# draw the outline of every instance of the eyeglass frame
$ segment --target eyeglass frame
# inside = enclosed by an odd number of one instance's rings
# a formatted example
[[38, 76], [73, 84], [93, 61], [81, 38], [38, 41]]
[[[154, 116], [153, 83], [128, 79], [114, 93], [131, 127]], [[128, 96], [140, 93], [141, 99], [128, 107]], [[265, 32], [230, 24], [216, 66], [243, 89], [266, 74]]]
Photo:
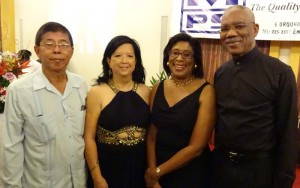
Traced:
[[[188, 50], [183, 50], [181, 53], [179, 50], [176, 49], [170, 50], [169, 55], [169, 57], [175, 58], [174, 59], [179, 57], [181, 55], [182, 58], [186, 60], [194, 59], [193, 58], [193, 53], [192, 52]], [[186, 58], [185, 56], [184, 58], [184, 53], [189, 53], [190, 57]], [[178, 55], [172, 55], [172, 52], [175, 52], [173, 51], [178, 52]]]
[[232, 29], [237, 32], [241, 31], [247, 27], [247, 26], [251, 24], [255, 24], [255, 22], [243, 23], [245, 22], [238, 22], [240, 23], [236, 23], [229, 26], [223, 27], [221, 25], [221, 29], [219, 31], [220, 34], [225, 34], [229, 33], [231, 29]]
[[63, 41], [59, 41], [58, 44], [53, 40], [48, 40], [43, 44], [38, 45], [41, 46], [46, 47], [44, 48], [48, 50], [52, 50], [52, 51], [58, 46], [60, 50], [65, 51], [69, 50], [70, 48], [71, 46], [72, 48], [71, 44], [64, 40]]

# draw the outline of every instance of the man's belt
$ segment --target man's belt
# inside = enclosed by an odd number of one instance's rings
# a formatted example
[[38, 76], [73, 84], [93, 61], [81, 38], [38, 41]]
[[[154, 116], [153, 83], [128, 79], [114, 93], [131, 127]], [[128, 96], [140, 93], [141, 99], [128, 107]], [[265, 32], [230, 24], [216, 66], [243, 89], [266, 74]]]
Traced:
[[272, 156], [272, 152], [270, 151], [251, 152], [239, 152], [232, 150], [221, 148], [220, 151], [234, 163], [239, 163], [247, 161], [252, 161], [261, 158], [267, 158]]

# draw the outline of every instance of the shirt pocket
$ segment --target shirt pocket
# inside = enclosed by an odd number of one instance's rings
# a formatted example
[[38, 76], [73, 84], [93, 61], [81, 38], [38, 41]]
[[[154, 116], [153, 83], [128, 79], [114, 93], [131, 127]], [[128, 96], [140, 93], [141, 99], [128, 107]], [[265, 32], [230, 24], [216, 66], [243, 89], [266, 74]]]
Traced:
[[74, 131], [75, 131], [76, 134], [82, 136], [84, 132], [85, 117], [86, 111], [81, 111], [79, 112], [73, 112], [71, 116], [69, 117]]
[[54, 139], [56, 136], [56, 123], [57, 123], [54, 115], [45, 115], [41, 116], [35, 117], [30, 117], [26, 119], [27, 123], [26, 121], [24, 128], [25, 134], [29, 135], [36, 139], [38, 141], [42, 143], [47, 143]]

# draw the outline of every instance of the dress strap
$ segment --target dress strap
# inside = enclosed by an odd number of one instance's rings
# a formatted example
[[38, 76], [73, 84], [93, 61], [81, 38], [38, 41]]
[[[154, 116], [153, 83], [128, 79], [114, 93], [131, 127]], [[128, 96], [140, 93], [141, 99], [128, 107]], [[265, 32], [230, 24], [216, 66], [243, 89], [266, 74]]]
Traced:
[[112, 81], [110, 79], [107, 84], [108, 84], [108, 86], [112, 89], [114, 93], [118, 93], [120, 91], [116, 88], [115, 87]]
[[133, 86], [132, 91], [136, 92], [138, 85], [137, 81], [136, 83], [135, 81]]
[[[107, 84], [108, 84], [108, 86], [115, 92], [113, 93], [118, 93], [120, 90], [116, 88], [111, 80], [109, 80]], [[136, 83], [135, 81], [134, 84], [131, 90], [135, 92], [136, 92], [138, 85], [137, 81]]]
[[204, 81], [206, 82], [202, 84], [204, 85], [200, 86], [203, 88], [208, 85], [210, 85], [210, 83], [206, 81]]

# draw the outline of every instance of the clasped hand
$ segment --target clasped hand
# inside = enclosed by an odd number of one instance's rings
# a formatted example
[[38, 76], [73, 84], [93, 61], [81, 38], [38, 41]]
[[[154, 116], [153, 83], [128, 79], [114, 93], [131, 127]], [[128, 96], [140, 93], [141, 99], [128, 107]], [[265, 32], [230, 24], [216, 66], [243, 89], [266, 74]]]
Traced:
[[146, 182], [146, 184], [148, 188], [159, 188], [161, 187], [158, 182], [159, 178], [159, 177], [156, 172], [156, 168], [148, 168], [145, 172], [145, 177], [144, 175]]

